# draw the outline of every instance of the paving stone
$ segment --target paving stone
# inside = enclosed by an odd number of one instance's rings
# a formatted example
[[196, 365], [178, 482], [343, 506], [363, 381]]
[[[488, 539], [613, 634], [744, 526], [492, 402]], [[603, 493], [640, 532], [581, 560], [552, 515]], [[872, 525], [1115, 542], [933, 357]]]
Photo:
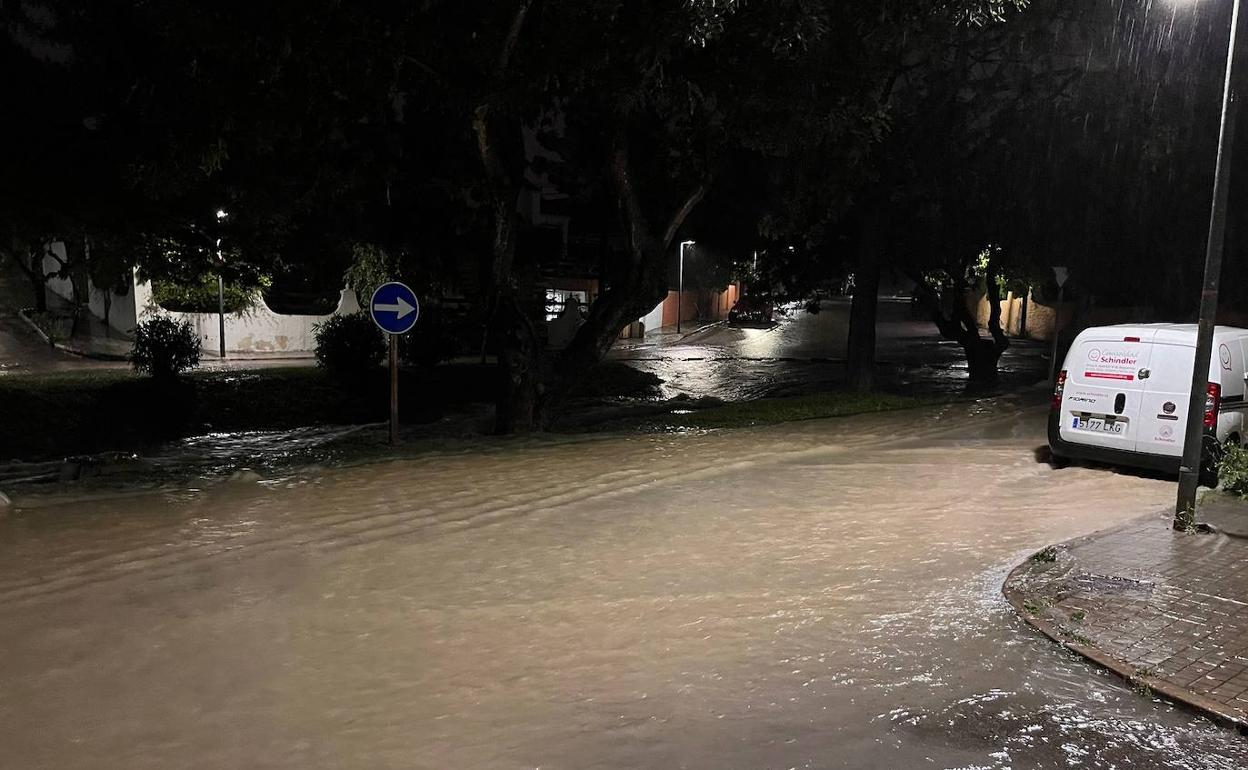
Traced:
[[[1126, 673], [1144, 671], [1151, 677], [1211, 699], [1248, 722], [1248, 539], [1219, 533], [1175, 533], [1168, 515], [1148, 515], [1112, 530], [1064, 544], [1063, 559], [1068, 569], [1043, 572], [1026, 564], [1011, 576], [1005, 592], [1046, 599], [1049, 608], [1040, 616], [1091, 641], [1093, 647], [1119, 662]], [[1079, 611], [1084, 613], [1082, 623], [1071, 619]], [[1244, 518], [1248, 522], [1248, 504], [1244, 504]]]

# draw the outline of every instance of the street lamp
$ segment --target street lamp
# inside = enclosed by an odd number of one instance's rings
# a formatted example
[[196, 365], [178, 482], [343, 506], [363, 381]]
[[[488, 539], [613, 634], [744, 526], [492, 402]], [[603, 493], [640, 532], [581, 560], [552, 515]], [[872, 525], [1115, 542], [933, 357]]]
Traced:
[[[219, 331], [219, 355], [223, 361], [226, 357], [224, 303], [224, 291], [223, 270], [224, 262], [221, 247], [221, 238], [217, 237], [216, 244], [218, 267]], [[227, 212], [219, 208], [215, 214], [219, 225], [228, 217]]]
[[1236, 41], [1240, 15], [1240, 0], [1233, 0], [1233, 7], [1224, 84], [1213, 197], [1208, 235], [1196, 346], [1174, 522], [1174, 529], [1186, 531], [1193, 523], [1204, 436], [1204, 416], [1214, 329], [1216, 321], [1219, 287], [1226, 226], [1226, 212], [1229, 194], [1230, 172], [1235, 120], [1238, 104], [1233, 85], [1235, 70]]
[[678, 283], [677, 333], [681, 333], [681, 327], [683, 312], [683, 268], [686, 248], [695, 244], [695, 242], [691, 240], [681, 242], [680, 247]]

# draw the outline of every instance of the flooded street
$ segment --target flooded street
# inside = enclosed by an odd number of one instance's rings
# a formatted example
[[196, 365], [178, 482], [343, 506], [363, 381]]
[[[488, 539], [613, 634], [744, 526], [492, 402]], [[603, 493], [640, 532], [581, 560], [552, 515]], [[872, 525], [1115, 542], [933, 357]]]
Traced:
[[0, 768], [1058, 768], [1238, 768], [1248, 765], [1248, 742], [1191, 714], [1142, 696], [1027, 629], [999, 594], [1010, 566], [1047, 544], [1121, 522], [1168, 503], [1171, 483], [1094, 468], [1053, 469], [1035, 459], [1043, 440], [1043, 411], [1006, 402], [715, 433], [568, 439], [211, 486], [196, 490], [26, 506], [0, 521]]
[[[713, 325], [680, 337], [669, 334], [651, 334], [643, 339], [619, 341], [607, 357], [660, 377], [662, 397], [711, 397], [729, 401], [808, 394], [843, 386], [850, 305], [847, 297], [836, 297], [823, 301], [821, 313], [810, 314], [797, 305], [787, 307], [787, 314], [777, 314], [777, 324], [766, 328]], [[882, 389], [909, 394], [916, 392], [947, 394], [964, 392], [969, 381], [966, 360], [959, 343], [941, 338], [933, 322], [916, 314], [908, 299], [881, 297], [878, 305], [877, 342], [877, 378]], [[1014, 340], [999, 362], [999, 392], [1009, 392], [1046, 378], [1045, 346], [1032, 340]]]

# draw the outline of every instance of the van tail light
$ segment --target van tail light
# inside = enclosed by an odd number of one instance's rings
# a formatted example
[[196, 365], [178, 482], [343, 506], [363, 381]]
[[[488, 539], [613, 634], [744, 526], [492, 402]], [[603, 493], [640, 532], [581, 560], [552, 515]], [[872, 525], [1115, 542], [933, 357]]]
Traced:
[[1057, 376], [1053, 394], [1051, 407], [1052, 411], [1056, 411], [1060, 410], [1063, 396], [1064, 388], [1067, 378], [1067, 370], [1061, 370]]
[[1217, 421], [1220, 405], [1220, 385], [1216, 383], [1208, 383], [1207, 388], [1203, 424], [1205, 428], [1215, 428]]

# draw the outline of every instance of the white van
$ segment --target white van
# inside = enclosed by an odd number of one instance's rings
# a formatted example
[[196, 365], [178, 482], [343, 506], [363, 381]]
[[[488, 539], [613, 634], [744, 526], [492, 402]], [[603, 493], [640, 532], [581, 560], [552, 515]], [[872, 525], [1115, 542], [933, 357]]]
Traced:
[[[1177, 472], [1181, 461], [1197, 332], [1196, 324], [1154, 324], [1096, 327], [1080, 332], [1066, 357], [1055, 386], [1048, 435], [1053, 454], [1060, 458], [1086, 459]], [[1243, 444], [1246, 436], [1244, 418], [1248, 352], [1248, 330], [1218, 326], [1215, 331], [1204, 417], [1205, 435], [1201, 474], [1207, 479], [1216, 478], [1215, 464], [1223, 444]]]

